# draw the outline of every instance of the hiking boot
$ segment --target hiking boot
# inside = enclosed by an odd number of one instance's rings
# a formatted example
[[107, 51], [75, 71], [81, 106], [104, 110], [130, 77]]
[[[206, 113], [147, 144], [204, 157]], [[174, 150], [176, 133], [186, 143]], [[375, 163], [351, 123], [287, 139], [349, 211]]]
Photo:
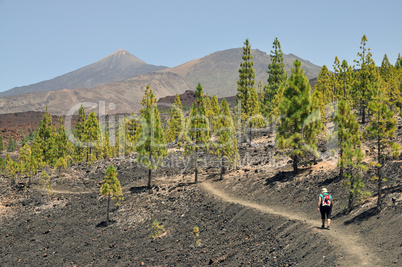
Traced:
[[322, 225], [321, 228], [324, 229], [325, 227], [326, 226]]
[[327, 226], [327, 229], [330, 230], [330, 226]]

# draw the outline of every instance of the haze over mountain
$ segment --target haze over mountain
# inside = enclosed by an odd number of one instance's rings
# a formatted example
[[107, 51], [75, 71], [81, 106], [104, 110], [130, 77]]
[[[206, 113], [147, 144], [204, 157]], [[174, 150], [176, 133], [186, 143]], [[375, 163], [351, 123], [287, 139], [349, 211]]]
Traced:
[[99, 85], [117, 81], [121, 81], [131, 77], [148, 73], [154, 72], [158, 70], [166, 68], [165, 66], [157, 66], [148, 64], [129, 53], [128, 51], [120, 49], [108, 56], [94, 63], [55, 78], [26, 86], [16, 87], [4, 92], [0, 92], [0, 97], [4, 97], [9, 96], [35, 92], [45, 92], [66, 89], [74, 89], [80, 87], [92, 89]]
[[[202, 58], [196, 59], [175, 67], [161, 70], [160, 72], [171, 72], [179, 74], [191, 84], [194, 90], [199, 82], [202, 84], [205, 92], [212, 96], [215, 94], [219, 97], [235, 96], [237, 92], [237, 81], [239, 77], [238, 69], [242, 60], [242, 48], [234, 48], [212, 53]], [[253, 56], [256, 85], [260, 81], [266, 85], [268, 76], [267, 72], [267, 66], [270, 62], [270, 56], [266, 53], [257, 49], [252, 49], [251, 53]], [[284, 57], [285, 70], [289, 73], [293, 67], [293, 62], [298, 58], [302, 63], [302, 68], [309, 79], [317, 77], [322, 67], [317, 66], [306, 60], [300, 58], [292, 54], [285, 54]]]

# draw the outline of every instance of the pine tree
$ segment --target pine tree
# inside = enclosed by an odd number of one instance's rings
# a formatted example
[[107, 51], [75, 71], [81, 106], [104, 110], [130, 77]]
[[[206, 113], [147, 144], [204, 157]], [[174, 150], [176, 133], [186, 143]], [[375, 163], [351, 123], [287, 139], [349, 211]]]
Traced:
[[278, 94], [282, 93], [282, 89], [287, 79], [287, 74], [285, 70], [285, 66], [283, 62], [283, 54], [279, 40], [275, 37], [272, 48], [270, 58], [271, 63], [268, 64], [268, 68], [267, 72], [269, 76], [267, 80], [268, 84], [264, 88], [264, 98], [263, 103], [265, 108], [261, 110], [264, 116], [268, 118], [277, 113], [273, 110], [276, 110], [278, 106], [280, 97], [277, 97]]
[[161, 123], [160, 115], [156, 103], [156, 99], [153, 93], [151, 88], [147, 85], [141, 104], [143, 107], [140, 111], [143, 122], [143, 127], [147, 127], [142, 131], [143, 135], [141, 137], [142, 142], [137, 149], [139, 157], [146, 160], [141, 161], [147, 164], [148, 172], [148, 188], [151, 188], [152, 169], [157, 169], [159, 164], [158, 164], [157, 160], [161, 160], [167, 156], [168, 152], [166, 148], [166, 144], [164, 132]]
[[54, 171], [57, 171], [58, 170], [59, 175], [61, 171], [61, 169], [66, 169], [67, 167], [67, 162], [66, 158], [62, 157], [59, 157], [54, 166]]
[[3, 137], [3, 133], [0, 133], [0, 153], [1, 155], [4, 149], [5, 149]]
[[64, 121], [63, 117], [59, 117], [59, 123], [56, 128], [55, 131], [55, 137], [54, 135], [55, 143], [55, 148], [56, 152], [55, 156], [57, 159], [67, 157], [65, 156], [70, 155], [70, 154], [72, 150], [72, 145], [68, 140], [67, 134], [64, 127]]
[[42, 120], [39, 126], [36, 138], [32, 146], [32, 153], [40, 165], [53, 165], [56, 160], [56, 152], [57, 154], [55, 143], [55, 130], [52, 124], [52, 117], [49, 113], [46, 106], [46, 111]]
[[281, 120], [281, 124], [278, 128], [278, 147], [286, 151], [293, 160], [293, 169], [295, 173], [298, 173], [298, 164], [302, 158], [306, 157], [306, 153], [308, 152], [316, 156], [316, 138], [318, 126], [316, 116], [319, 122], [319, 112], [312, 116], [311, 111], [311, 89], [308, 78], [304, 74], [301, 68], [301, 62], [297, 59], [294, 63], [295, 69], [292, 69], [292, 73], [288, 81], [288, 84], [284, 92], [282, 100], [280, 104], [280, 112], [285, 115]]
[[31, 152], [31, 147], [27, 144], [24, 145], [24, 146], [20, 148], [19, 161], [19, 162], [21, 169], [21, 174], [24, 174], [28, 176], [28, 186], [30, 186], [31, 182], [31, 177], [37, 173], [38, 169], [38, 164], [34, 156]]
[[[238, 91], [237, 96], [237, 101], [240, 102], [240, 108], [241, 120], [244, 124], [251, 116], [250, 111], [250, 103], [254, 101], [250, 100], [250, 99], [253, 88], [255, 92], [254, 86], [255, 82], [255, 73], [253, 68], [254, 62], [252, 61], [253, 57], [251, 54], [251, 47], [247, 38], [243, 47], [243, 53], [242, 58], [243, 62], [240, 64], [239, 75], [239, 79], [237, 82], [238, 85], [237, 90]], [[245, 134], [245, 128], [250, 125], [244, 125], [243, 131]]]
[[214, 116], [214, 113], [212, 109], [211, 102], [211, 100], [209, 96], [207, 95], [204, 96], [205, 101], [206, 111], [206, 115], [209, 121], [209, 123]]
[[400, 89], [400, 77], [398, 69], [390, 63], [386, 54], [385, 53], [380, 69], [380, 73], [382, 80], [382, 86], [385, 90], [385, 92], [390, 101], [391, 106], [398, 107], [400, 107], [402, 103], [402, 98]]
[[396, 129], [396, 120], [393, 111], [388, 108], [388, 100], [385, 94], [380, 90], [378, 90], [369, 104], [369, 109], [372, 114], [373, 118], [367, 127], [368, 135], [376, 140], [377, 144], [377, 161], [375, 165], [377, 173], [374, 179], [378, 180], [378, 191], [377, 210], [379, 213], [382, 209], [382, 183], [385, 179], [380, 171], [385, 164], [387, 159], [386, 154], [387, 150], [393, 152], [393, 156], [395, 157], [399, 155], [400, 146], [392, 140], [394, 138]]
[[16, 148], [16, 144], [14, 139], [13, 139], [11, 135], [7, 144], [7, 152], [14, 152]]
[[125, 130], [126, 134], [126, 138], [127, 148], [132, 151], [137, 151], [138, 142], [139, 142], [141, 137], [142, 131], [142, 125], [140, 120], [136, 118], [135, 118], [133, 114], [131, 117], [125, 119], [126, 123], [125, 122], [126, 128]]
[[336, 79], [337, 91], [336, 89], [334, 100], [338, 100], [339, 101], [343, 99], [344, 100], [351, 104], [353, 103], [352, 89], [355, 81], [355, 74], [352, 66], [350, 66], [346, 60], [343, 60], [341, 64], [337, 57], [333, 66], [335, 71], [338, 75], [333, 75], [334, 79]]
[[176, 97], [172, 108], [170, 112], [170, 117], [168, 121], [168, 125], [167, 140], [169, 142], [176, 142], [183, 137], [183, 131], [185, 127], [185, 121], [183, 113], [183, 109], [181, 101], [179, 95], [176, 95]]
[[107, 159], [111, 158], [113, 154], [111, 145], [110, 144], [110, 139], [107, 131], [105, 131], [103, 151], [104, 158]]
[[6, 166], [5, 171], [6, 176], [7, 176], [11, 183], [11, 185], [15, 185], [16, 181], [16, 176], [19, 170], [19, 164], [13, 161], [9, 154], [7, 152], [5, 159]]
[[337, 113], [334, 120], [336, 128], [335, 133], [337, 139], [339, 151], [339, 160], [338, 165], [340, 169], [339, 176], [341, 180], [346, 179], [344, 183], [349, 195], [349, 198], [347, 211], [350, 212], [353, 206], [355, 199], [361, 198], [362, 194], [362, 189], [364, 188], [364, 184], [361, 179], [361, 173], [365, 168], [361, 163], [364, 156], [361, 150], [361, 135], [359, 131], [359, 124], [350, 106], [346, 100], [341, 100], [339, 103]]
[[372, 95], [375, 90], [374, 86], [377, 81], [378, 77], [378, 71], [372, 58], [372, 53], [370, 52], [370, 48], [366, 48], [367, 43], [367, 39], [366, 34], [362, 36], [360, 49], [362, 50], [358, 54], [359, 59], [354, 61], [360, 69], [357, 73], [356, 76], [357, 79], [355, 87], [355, 93], [354, 97], [360, 102], [360, 111], [362, 118], [362, 123], [364, 124], [366, 123], [367, 109], [368, 104], [371, 99]]
[[317, 82], [314, 87], [314, 91], [317, 91], [321, 93], [324, 104], [325, 105], [330, 104], [333, 98], [333, 91], [332, 89], [333, 85], [332, 78], [333, 74], [329, 71], [325, 64], [321, 69], [321, 70], [317, 78]]
[[[398, 54], [398, 56], [397, 60], [395, 64], [396, 71], [398, 72], [399, 80], [399, 92], [402, 92], [402, 58], [400, 54]], [[400, 115], [402, 118], [402, 100], [398, 100], [396, 104], [400, 111]]]
[[217, 129], [216, 118], [216, 117], [221, 115], [221, 107], [219, 104], [219, 103], [218, 99], [216, 95], [215, 95], [212, 97], [210, 109], [211, 110], [211, 114], [213, 114], [213, 116], [211, 117], [209, 117], [210, 127], [211, 127], [211, 131], [215, 131]]
[[249, 132], [248, 134], [249, 138], [249, 143], [251, 147], [252, 133], [252, 129], [255, 128], [259, 128], [264, 127], [264, 119], [259, 110], [260, 107], [257, 93], [255, 88], [252, 88], [250, 92], [249, 98], [247, 100], [248, 117], [247, 121]]
[[230, 113], [229, 106], [226, 100], [224, 98], [221, 104], [222, 114], [216, 121], [217, 133], [218, 139], [217, 144], [217, 148], [214, 153], [221, 158], [221, 171], [220, 175], [221, 179], [222, 179], [226, 169], [225, 160], [231, 165], [236, 165], [239, 159], [237, 139], [236, 138], [236, 132], [232, 117]]
[[123, 200], [122, 196], [123, 196], [121, 188], [120, 182], [117, 177], [117, 173], [115, 167], [111, 164], [106, 171], [106, 173], [102, 186], [100, 190], [100, 193], [108, 198], [107, 207], [107, 216], [106, 225], [110, 224], [109, 223], [109, 213], [110, 199], [114, 199], [118, 198], [119, 201]]
[[74, 135], [76, 139], [76, 142], [74, 150], [77, 161], [85, 160], [84, 159], [84, 143], [83, 145], [84, 140], [85, 126], [86, 116], [84, 108], [82, 104], [78, 111], [78, 118], [74, 131]]
[[198, 153], [206, 150], [207, 152], [210, 138], [210, 131], [207, 117], [206, 116], [206, 105], [204, 96], [203, 89], [200, 83], [199, 83], [195, 91], [196, 99], [193, 105], [190, 113], [190, 117], [186, 126], [187, 139], [185, 146], [185, 154], [188, 155], [195, 154], [195, 184], [198, 180]]
[[82, 137], [84, 142], [86, 142], [87, 150], [87, 161], [91, 161], [96, 159], [96, 156], [92, 153], [97, 151], [98, 147], [98, 142], [100, 134], [100, 129], [99, 122], [98, 122], [96, 114], [93, 112], [91, 112], [85, 122], [84, 127], [84, 132]]
[[320, 114], [320, 119], [322, 127], [322, 131], [326, 132], [326, 121], [327, 123], [326, 114], [326, 108], [323, 96], [321, 92], [322, 91], [314, 90], [312, 96], [312, 112], [319, 112]]
[[402, 57], [400, 53], [399, 52], [395, 65], [395, 67], [398, 69], [402, 68]]

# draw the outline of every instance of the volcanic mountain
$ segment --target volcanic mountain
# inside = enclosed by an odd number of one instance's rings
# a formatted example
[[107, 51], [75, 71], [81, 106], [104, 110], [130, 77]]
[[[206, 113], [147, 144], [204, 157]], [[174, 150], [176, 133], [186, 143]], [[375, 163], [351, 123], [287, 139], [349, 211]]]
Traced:
[[[191, 84], [193, 91], [199, 82], [203, 87], [205, 92], [211, 96], [215, 94], [219, 97], [235, 96], [237, 92], [237, 81], [239, 78], [238, 70], [242, 59], [242, 48], [234, 48], [221, 51], [215, 52], [204, 57], [190, 61], [181, 65], [172, 68], [161, 70], [161, 72], [172, 72], [178, 74]], [[252, 49], [251, 53], [253, 56], [256, 85], [260, 81], [265, 85], [268, 79], [267, 66], [270, 62], [270, 56], [266, 53], [257, 49]], [[285, 70], [289, 73], [293, 66], [293, 62], [298, 58], [302, 63], [302, 68], [309, 79], [317, 77], [322, 67], [317, 66], [306, 60], [300, 58], [292, 54], [285, 54], [284, 57]]]
[[42, 92], [55, 91], [65, 89], [74, 89], [80, 87], [92, 89], [99, 85], [117, 81], [121, 81], [131, 77], [149, 73], [166, 68], [163, 66], [157, 66], [148, 64], [129, 53], [128, 51], [120, 49], [108, 56], [94, 63], [60, 76], [54, 78], [50, 80], [44, 81], [26, 86], [16, 87], [4, 92], [0, 92], [0, 97], [10, 96], [36, 92]]
[[180, 94], [190, 89], [189, 84], [177, 74], [171, 73], [152, 73], [132, 77], [122, 81], [100, 85], [93, 89], [83, 88], [78, 88], [71, 90], [66, 89], [57, 91], [30, 93], [0, 98], [0, 114], [24, 112], [29, 111], [44, 111], [47, 105], [50, 113], [57, 115], [65, 115], [76, 107], [83, 103], [89, 103], [93, 107], [85, 110], [98, 112], [98, 106], [101, 102], [105, 103], [106, 110], [106, 114], [125, 113], [131, 113], [140, 109], [140, 102], [144, 93], [144, 89], [149, 85], [157, 98], [172, 95]]
[[[194, 90], [199, 82], [204, 86], [204, 91], [211, 96], [215, 94], [220, 98], [234, 97], [237, 92], [238, 69], [242, 60], [242, 48], [236, 48], [217, 52], [172, 68], [150, 65], [140, 60], [125, 50], [119, 50], [111, 55], [93, 64], [50, 80], [28, 86], [15, 88], [0, 94], [0, 114], [34, 111], [44, 111], [47, 105], [50, 113], [59, 115], [66, 114], [75, 105], [85, 102], [99, 103], [101, 101], [114, 104], [114, 109], [105, 111], [108, 113], [126, 113], [137, 112], [140, 108], [140, 103], [146, 86], [150, 85], [157, 98], [184, 93], [187, 90]], [[256, 87], [260, 80], [265, 85], [268, 77], [267, 68], [271, 56], [255, 48], [252, 52], [256, 77]], [[294, 61], [298, 59], [302, 62], [302, 66], [308, 78], [317, 78], [321, 68], [292, 54], [284, 55], [285, 70], [289, 73]]]

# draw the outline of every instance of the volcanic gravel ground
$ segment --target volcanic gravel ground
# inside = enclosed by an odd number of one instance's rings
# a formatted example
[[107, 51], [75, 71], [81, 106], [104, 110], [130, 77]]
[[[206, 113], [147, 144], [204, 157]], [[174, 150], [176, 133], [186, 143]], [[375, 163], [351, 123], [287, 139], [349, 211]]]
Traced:
[[[358, 259], [366, 262], [368, 266], [398, 266], [401, 262], [401, 237], [402, 190], [400, 180], [401, 160], [393, 160], [384, 169], [388, 179], [384, 184], [384, 211], [379, 214], [374, 214], [376, 195], [355, 207], [351, 214], [344, 216], [343, 205], [347, 204], [347, 196], [333, 164], [329, 161], [302, 168], [300, 174], [294, 176], [288, 164], [275, 168], [269, 166], [265, 158], [272, 148], [272, 143], [262, 137], [255, 142], [263, 145], [253, 147], [243, 144], [240, 151], [243, 158], [248, 152], [254, 160], [246, 166], [227, 172], [222, 181], [218, 179], [218, 169], [213, 167], [203, 168], [199, 178], [200, 184], [191, 184], [194, 178], [190, 168], [175, 166], [163, 168], [154, 173], [153, 188], [149, 190], [145, 188], [147, 171], [126, 159], [116, 159], [96, 162], [91, 165], [85, 163], [75, 164], [64, 171], [52, 175], [53, 194], [49, 195], [35, 180], [30, 189], [10, 187], [8, 181], [0, 178], [0, 266], [104, 266], [108, 265], [131, 266], [166, 266], [170, 265], [187, 266], [217, 265], [238, 266], [246, 264], [254, 266], [316, 266], [324, 264], [328, 266], [348, 266]], [[110, 217], [112, 221], [109, 227], [105, 225], [107, 200], [99, 192], [105, 171], [110, 164], [116, 166], [123, 190], [124, 200], [120, 206], [112, 206]], [[316, 207], [318, 194], [325, 185], [334, 196], [333, 229], [329, 230], [318, 229], [321, 223]], [[152, 223], [156, 219], [165, 227], [166, 233], [154, 239], [150, 237]], [[369, 172], [364, 180], [375, 193], [375, 182], [369, 182]], [[193, 226], [198, 226], [201, 232], [196, 239], [193, 234]], [[361, 259], [364, 253], [368, 254], [366, 258]], [[349, 234], [351, 243], [346, 242]]]

